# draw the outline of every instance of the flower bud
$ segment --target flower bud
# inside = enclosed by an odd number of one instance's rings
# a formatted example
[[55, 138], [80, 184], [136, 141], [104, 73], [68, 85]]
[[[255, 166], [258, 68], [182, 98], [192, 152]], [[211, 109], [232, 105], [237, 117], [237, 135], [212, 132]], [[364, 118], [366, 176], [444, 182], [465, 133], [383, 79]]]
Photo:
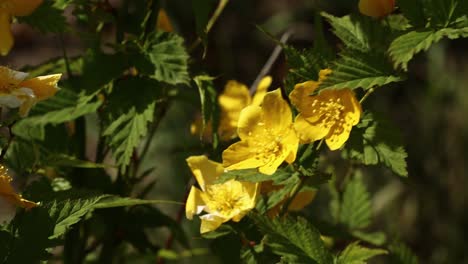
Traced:
[[369, 16], [378, 18], [379, 17], [383, 17], [393, 12], [393, 11], [395, 7], [395, 0], [360, 0], [359, 5], [359, 9], [362, 14]]

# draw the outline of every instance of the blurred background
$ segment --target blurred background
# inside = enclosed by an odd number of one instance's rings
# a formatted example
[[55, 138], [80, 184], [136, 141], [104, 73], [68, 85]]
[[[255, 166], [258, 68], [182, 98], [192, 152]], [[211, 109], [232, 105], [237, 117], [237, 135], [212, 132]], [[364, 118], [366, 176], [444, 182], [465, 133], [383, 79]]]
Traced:
[[[467, 164], [468, 158], [468, 39], [451, 41], [444, 40], [435, 45], [425, 54], [420, 54], [410, 63], [407, 81], [379, 88], [365, 103], [362, 108], [384, 113], [401, 130], [408, 155], [409, 178], [401, 178], [384, 169], [371, 169], [366, 171], [366, 180], [373, 195], [374, 222], [373, 229], [385, 231], [389, 240], [396, 238], [405, 242], [420, 258], [420, 263], [468, 263], [468, 191]], [[196, 74], [203, 72], [216, 77], [217, 90], [221, 91], [226, 81], [234, 79], [250, 86], [275, 47], [275, 43], [255, 26], [259, 26], [279, 37], [287, 29], [294, 28], [295, 33], [288, 43], [298, 47], [308, 47], [314, 43], [314, 15], [319, 11], [326, 11], [337, 16], [357, 12], [357, 1], [341, 0], [231, 0], [209, 35], [206, 58], [202, 58], [202, 47], [192, 53], [191, 73]], [[157, 181], [150, 198], [183, 201], [191, 174], [185, 164], [186, 153], [200, 154], [200, 144], [198, 138], [190, 134], [190, 125], [199, 106], [194, 99], [193, 105], [183, 101], [173, 104], [155, 138], [144, 167], [158, 166], [153, 176]], [[24, 25], [17, 24], [12, 27], [15, 35], [15, 47], [7, 57], [0, 57], [0, 64], [19, 69], [27, 65], [34, 66], [61, 55], [60, 40], [57, 36], [41, 34]], [[187, 0], [169, 0], [162, 2], [176, 31], [183, 35], [189, 45], [196, 39], [193, 11]], [[201, 239], [198, 232], [199, 221], [186, 221], [184, 216], [181, 220], [194, 247], [203, 247], [210, 243]], [[70, 33], [62, 36], [69, 56], [77, 56], [84, 53], [82, 43]], [[269, 73], [274, 78], [274, 87], [281, 85], [286, 69], [284, 57], [280, 56]], [[161, 208], [172, 217], [177, 218], [180, 210], [177, 206], [165, 206]], [[338, 51], [340, 44], [328, 30], [329, 26], [325, 24], [328, 39], [331, 46]], [[0, 219], [5, 219], [12, 209], [0, 203]], [[164, 230], [154, 234], [155, 242], [163, 246], [164, 241], [157, 241], [166, 234]], [[191, 259], [188, 263], [207, 262], [206, 251], [202, 257]], [[187, 96], [198, 97], [196, 88], [187, 88]], [[210, 262], [229, 263], [212, 255]], [[95, 147], [91, 140], [88, 147], [91, 156]], [[119, 1], [109, 1], [114, 5], [119, 5]], [[70, 15], [69, 22], [75, 23]]]

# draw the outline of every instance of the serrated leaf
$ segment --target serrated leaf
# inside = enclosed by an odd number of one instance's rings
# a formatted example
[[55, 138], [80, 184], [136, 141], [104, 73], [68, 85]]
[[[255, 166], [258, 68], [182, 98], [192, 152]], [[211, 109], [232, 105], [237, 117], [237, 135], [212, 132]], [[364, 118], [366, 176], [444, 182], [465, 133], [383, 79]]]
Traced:
[[389, 83], [402, 81], [404, 78], [395, 74], [391, 66], [387, 62], [385, 57], [378, 54], [364, 53], [358, 52], [347, 52], [340, 54], [340, 58], [331, 66], [332, 72], [321, 84], [319, 88], [322, 90], [329, 89], [342, 89], [347, 88], [351, 89], [362, 88], [365, 90], [378, 86], [382, 86]]
[[341, 39], [348, 48], [355, 49], [362, 51], [369, 51], [371, 46], [368, 39], [368, 34], [365, 34], [362, 27], [360, 23], [356, 23], [352, 20], [351, 16], [337, 17], [331, 15], [324, 12], [320, 13], [328, 20], [333, 28], [333, 32], [337, 37]]
[[105, 196], [100, 199], [99, 202], [95, 204], [94, 208], [97, 209], [107, 208], [120, 207], [133, 206], [137, 205], [158, 204], [169, 204], [182, 205], [180, 204], [182, 203], [173, 201], [165, 200], [149, 200], [137, 199], [128, 197], [110, 196]]
[[370, 196], [361, 178], [356, 175], [347, 184], [344, 191], [341, 205], [340, 210], [339, 222], [345, 225], [349, 230], [357, 229], [361, 229], [366, 227], [370, 224], [372, 212]]
[[308, 222], [303, 218], [299, 217], [295, 219], [289, 217], [281, 219], [270, 219], [267, 217], [259, 216], [255, 216], [254, 219], [260, 230], [262, 230], [266, 236], [264, 242], [274, 253], [280, 256], [289, 263], [307, 263], [328, 264], [332, 263], [332, 257], [326, 248], [320, 237], [320, 233]]
[[400, 136], [398, 132], [389, 122], [370, 113], [366, 113], [359, 124], [351, 131], [350, 139], [348, 141], [343, 152], [344, 157], [354, 159], [359, 161], [366, 165], [371, 165], [382, 164], [388, 167], [395, 173], [401, 176], [408, 176], [406, 160], [407, 154], [402, 145]]
[[129, 163], [134, 150], [139, 144], [141, 140], [148, 132], [148, 123], [153, 121], [157, 100], [162, 98], [164, 93], [164, 87], [159, 83], [151, 79], [136, 77], [132, 77], [122, 80], [115, 84], [114, 91], [109, 96], [108, 101], [109, 101], [104, 114], [107, 121], [103, 132], [103, 136], [107, 137], [118, 165], [125, 168]]
[[148, 73], [157, 80], [170, 84], [188, 84], [189, 80], [188, 65], [188, 59], [189, 57], [184, 47], [183, 43], [184, 39], [181, 37], [173, 33], [163, 32], [157, 32], [148, 37], [148, 46], [146, 50], [148, 58], [153, 65], [153, 71]]
[[397, 264], [417, 264], [419, 263], [418, 259], [411, 250], [411, 249], [406, 246], [405, 244], [401, 243], [394, 243], [389, 247], [390, 253], [390, 257], [392, 261], [392, 263]]
[[439, 41], [443, 36], [440, 31], [425, 30], [427, 31], [412, 31], [400, 36], [394, 40], [391, 44], [389, 48], [389, 53], [391, 57], [394, 62], [395, 67], [401, 66], [406, 72], [408, 63], [418, 52], [428, 50], [434, 43]]
[[361, 240], [377, 246], [382, 246], [386, 241], [386, 237], [385, 233], [381, 232], [374, 232], [370, 233], [368, 232], [364, 232], [360, 230], [355, 230], [351, 232], [351, 234], [352, 236]]
[[360, 246], [358, 241], [347, 246], [338, 256], [335, 264], [366, 264], [368, 259], [378, 255], [387, 254], [387, 251], [380, 249], [373, 249], [367, 248]]

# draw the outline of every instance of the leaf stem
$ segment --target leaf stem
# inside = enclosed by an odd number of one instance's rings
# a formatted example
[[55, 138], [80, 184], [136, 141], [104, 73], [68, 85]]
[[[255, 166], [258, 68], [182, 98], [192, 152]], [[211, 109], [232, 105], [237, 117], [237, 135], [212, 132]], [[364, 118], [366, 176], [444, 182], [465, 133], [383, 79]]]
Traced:
[[[212, 16], [209, 20], [207, 24], [205, 29], [205, 33], [208, 34], [211, 29], [214, 25], [217, 20], [223, 11], [229, 0], [220, 0], [217, 7]], [[188, 49], [190, 53], [194, 51], [202, 42], [202, 41], [201, 37], [198, 37], [194, 43]]]
[[365, 95], [360, 99], [359, 103], [362, 104], [367, 98], [368, 97], [376, 90], [373, 87], [368, 90], [367, 91]]

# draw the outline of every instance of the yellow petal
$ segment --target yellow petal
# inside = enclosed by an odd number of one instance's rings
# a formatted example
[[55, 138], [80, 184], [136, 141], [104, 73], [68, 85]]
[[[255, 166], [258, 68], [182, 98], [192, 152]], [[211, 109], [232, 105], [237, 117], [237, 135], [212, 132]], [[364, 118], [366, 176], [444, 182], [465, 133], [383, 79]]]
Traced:
[[264, 98], [262, 105], [262, 109], [264, 113], [265, 126], [269, 131], [271, 133], [282, 133], [285, 129], [289, 129], [292, 122], [292, 113], [290, 108], [287, 102], [283, 99], [280, 88], [275, 90], [267, 93]]
[[311, 191], [307, 190], [308, 191], [303, 191], [297, 194], [293, 200], [290, 204], [287, 210], [296, 211], [302, 210], [302, 209], [313, 201], [316, 195], [316, 191], [315, 190]]
[[11, 14], [15, 16], [26, 16], [31, 14], [42, 2], [42, 0], [7, 0], [7, 1], [12, 3], [12, 7], [10, 10]]
[[242, 110], [238, 121], [237, 128], [237, 132], [241, 140], [246, 140], [254, 135], [256, 136], [260, 136], [265, 133], [265, 122], [263, 118], [263, 111], [261, 107], [257, 106], [248, 106]]
[[290, 129], [289, 133], [287, 135], [284, 139], [282, 143], [283, 147], [288, 155], [286, 156], [285, 161], [290, 164], [294, 162], [295, 161], [298, 148], [299, 144], [299, 139], [294, 129]]
[[221, 224], [227, 221], [227, 220], [221, 217], [215, 215], [209, 214], [199, 217], [201, 218], [201, 222], [200, 231], [201, 234], [216, 230]]
[[186, 210], [186, 215], [187, 219], [192, 219], [194, 214], [200, 214], [201, 212], [204, 208], [205, 204], [200, 194], [201, 193], [196, 187], [192, 186], [189, 195], [187, 199], [185, 208]]
[[210, 160], [205, 156], [192, 156], [186, 159], [186, 160], [201, 189], [204, 191], [206, 186], [212, 184], [217, 178], [220, 175], [224, 172], [223, 166], [219, 163]]
[[373, 17], [382, 17], [387, 15], [394, 11], [395, 4], [395, 0], [360, 0], [359, 5], [359, 9], [362, 14]]
[[300, 115], [297, 115], [294, 124], [294, 128], [299, 138], [301, 143], [304, 144], [310, 143], [323, 138], [328, 134], [330, 129], [328, 129], [325, 127], [318, 124], [313, 125], [313, 124], [309, 122], [304, 118], [302, 114], [298, 114]]
[[167, 14], [165, 10], [161, 8], [159, 11], [157, 21], [157, 28], [163, 31], [167, 32], [171, 32], [173, 31], [173, 27]]
[[259, 167], [259, 172], [260, 172], [267, 175], [271, 175], [275, 173], [277, 169], [283, 162], [289, 154], [289, 152], [284, 151], [279, 154], [281, 155], [271, 155], [270, 161], [264, 165]]
[[268, 89], [270, 86], [272, 82], [272, 78], [271, 76], [267, 76], [263, 78], [262, 79], [257, 88], [252, 100], [252, 105], [256, 105], [260, 106], [262, 104], [264, 96], [265, 96], [268, 91]]
[[19, 84], [21, 87], [25, 87], [31, 89], [34, 93], [36, 97], [39, 101], [44, 100], [54, 95], [58, 90], [57, 84], [61, 77], [61, 74], [52, 74], [54, 75], [41, 76], [30, 79], [24, 81]]
[[232, 81], [228, 81], [223, 92], [219, 97], [218, 100], [221, 110], [225, 111], [229, 113], [230, 112], [235, 111], [239, 113], [245, 107], [251, 103], [251, 99], [248, 88], [243, 84], [236, 81], [230, 80]]
[[307, 81], [307, 82], [296, 84], [295, 87], [289, 96], [292, 104], [302, 113], [307, 117], [311, 117], [315, 116], [315, 112], [313, 112], [314, 108], [312, 106], [314, 105], [314, 101], [316, 101], [316, 96], [311, 96], [312, 93], [318, 88], [319, 82], [313, 81]]
[[0, 55], [5, 56], [7, 55], [13, 46], [14, 42], [14, 41], [10, 26], [10, 22], [11, 18], [9, 14], [5, 12], [0, 11]]
[[342, 96], [343, 100], [342, 100], [347, 112], [346, 115], [346, 121], [350, 123], [353, 126], [359, 123], [360, 118], [362, 111], [362, 110], [361, 106], [359, 102], [356, 98], [353, 91], [349, 89], [344, 89], [342, 90], [343, 94]]
[[3, 166], [0, 166], [0, 172], [4, 175], [0, 175], [0, 196], [4, 197], [5, 198], [11, 203], [24, 208], [29, 209], [38, 205], [38, 204], [35, 203], [22, 198], [21, 195], [17, 194], [11, 185], [12, 180], [9, 176], [5, 175], [6, 171]]
[[324, 70], [320, 70], [319, 75], [319, 82], [323, 82], [328, 76], [329, 75], [333, 72], [332, 71], [331, 69], [322, 69]]
[[226, 169], [231, 170], [245, 169], [252, 168], [256, 168], [261, 166], [265, 164], [264, 160], [253, 150], [255, 150], [251, 145], [249, 141], [241, 141], [231, 145], [227, 149], [223, 151], [222, 155], [223, 159], [223, 165]]
[[345, 124], [344, 127], [338, 127], [338, 125], [334, 125], [330, 130], [330, 135], [327, 136], [325, 140], [327, 144], [331, 151], [341, 148], [348, 139], [350, 134], [351, 128], [352, 127]]

